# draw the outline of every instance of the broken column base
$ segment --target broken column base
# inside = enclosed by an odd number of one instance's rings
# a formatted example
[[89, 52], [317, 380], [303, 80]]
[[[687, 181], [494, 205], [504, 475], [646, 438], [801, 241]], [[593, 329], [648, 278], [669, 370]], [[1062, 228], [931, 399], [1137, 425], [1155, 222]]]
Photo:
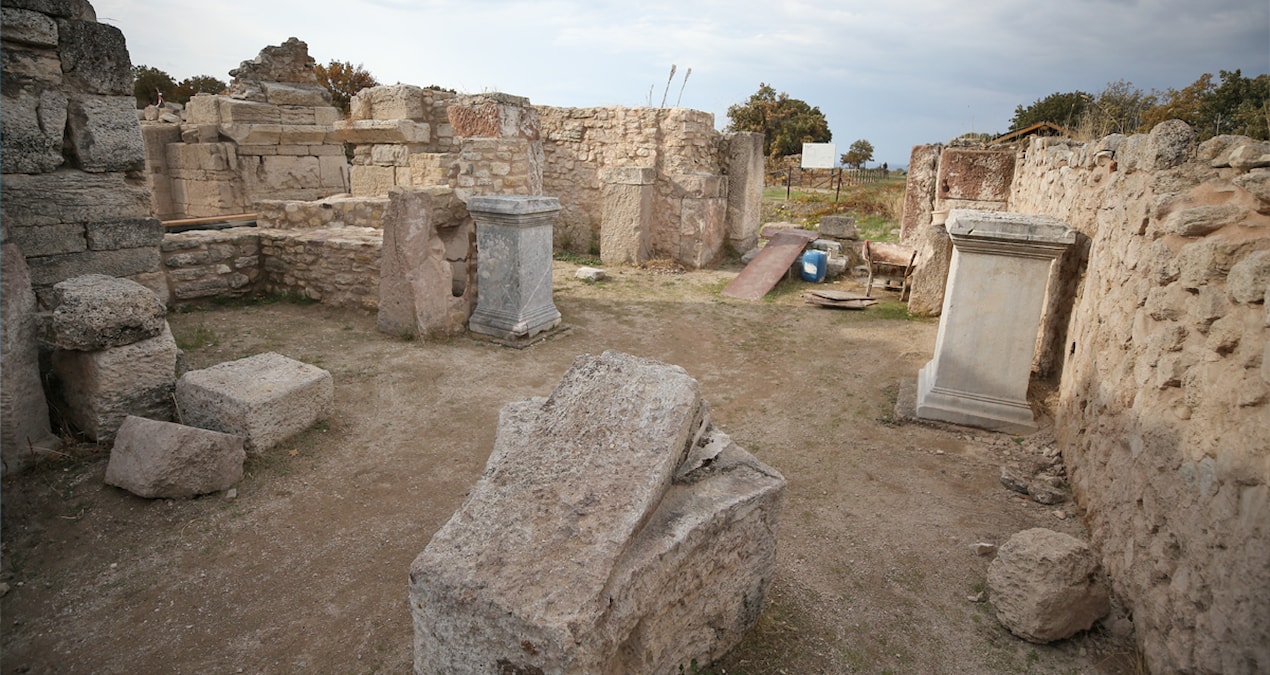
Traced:
[[936, 386], [932, 370], [935, 364], [931, 362], [919, 370], [915, 417], [977, 427], [1006, 433], [1027, 434], [1037, 430], [1034, 414], [1026, 400], [1008, 400], [967, 392], [952, 390]]

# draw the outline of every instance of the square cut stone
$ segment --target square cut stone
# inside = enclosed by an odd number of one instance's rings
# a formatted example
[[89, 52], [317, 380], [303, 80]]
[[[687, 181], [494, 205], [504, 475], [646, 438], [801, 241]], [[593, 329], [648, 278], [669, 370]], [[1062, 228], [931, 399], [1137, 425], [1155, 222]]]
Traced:
[[333, 379], [328, 371], [275, 353], [269, 352], [186, 373], [177, 381], [176, 394], [181, 421], [186, 425], [244, 436], [247, 452], [257, 453], [277, 445], [330, 414], [333, 404]]

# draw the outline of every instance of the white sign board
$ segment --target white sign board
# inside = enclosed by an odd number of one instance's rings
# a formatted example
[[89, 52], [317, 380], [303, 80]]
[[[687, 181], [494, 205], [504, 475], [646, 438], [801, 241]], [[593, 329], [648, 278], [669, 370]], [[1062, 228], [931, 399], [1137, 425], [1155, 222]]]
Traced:
[[805, 169], [819, 169], [826, 168], [831, 169], [835, 167], [837, 163], [836, 144], [830, 143], [803, 143], [801, 167]]

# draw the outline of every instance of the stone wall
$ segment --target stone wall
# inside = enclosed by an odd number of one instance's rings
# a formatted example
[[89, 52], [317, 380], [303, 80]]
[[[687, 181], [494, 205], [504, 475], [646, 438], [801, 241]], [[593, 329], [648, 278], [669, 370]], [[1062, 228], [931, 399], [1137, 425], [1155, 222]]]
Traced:
[[389, 203], [388, 197], [370, 197], [356, 198], [337, 196], [314, 201], [263, 200], [256, 203], [256, 223], [261, 228], [290, 229], [332, 227], [356, 227], [382, 229]]
[[[688, 109], [627, 108], [540, 108], [544, 154], [543, 193], [560, 198], [562, 209], [556, 232], [558, 244], [571, 250], [604, 253], [601, 241], [608, 214], [621, 213], [611, 201], [616, 198], [636, 205], [636, 214], [624, 216], [624, 222], [647, 223], [648, 231], [626, 239], [647, 244], [646, 256], [672, 258], [693, 268], [717, 263], [725, 253], [726, 242], [740, 249], [757, 237], [759, 214], [743, 197], [753, 191], [761, 197], [762, 182], [754, 178], [756, 163], [748, 134], [726, 138], [715, 130], [712, 114]], [[613, 254], [611, 262], [639, 262], [642, 255], [626, 250]], [[733, 196], [729, 210], [729, 173], [736, 175], [739, 194]], [[632, 196], [632, 191], [614, 186], [643, 186], [649, 197]], [[639, 207], [652, 209], [647, 215], [639, 213]]]
[[1153, 672], [1264, 672], [1270, 665], [1270, 456], [1270, 146], [1241, 137], [1219, 137], [1196, 146], [1191, 129], [1173, 120], [1145, 134], [1081, 143], [1059, 138], [1035, 138], [1017, 152], [1007, 201], [1011, 211], [1059, 217], [1083, 235], [1073, 253], [1054, 267], [1036, 369], [1062, 371], [1054, 423], [1077, 500], [1086, 509], [1089, 529], [1118, 595], [1130, 610], [1149, 666]]
[[259, 199], [311, 200], [349, 191], [348, 165], [342, 138], [331, 130], [342, 118], [340, 111], [330, 105], [330, 93], [316, 81], [313, 61], [304, 42], [292, 38], [281, 45], [266, 47], [255, 60], [245, 61], [230, 74], [234, 77], [227, 95], [198, 94], [188, 102], [178, 123], [145, 122], [146, 170], [153, 197], [152, 211], [164, 220], [248, 213]]
[[160, 292], [164, 290], [158, 251], [163, 229], [150, 213], [150, 194], [143, 175], [145, 156], [132, 90], [132, 67], [123, 35], [117, 28], [97, 22], [92, 6], [86, 1], [52, 3], [6, 0], [2, 4], [3, 112], [0, 136], [0, 219], [3, 242], [19, 245], [30, 269], [30, 280], [42, 308], [48, 309], [54, 283], [91, 272], [129, 278]]

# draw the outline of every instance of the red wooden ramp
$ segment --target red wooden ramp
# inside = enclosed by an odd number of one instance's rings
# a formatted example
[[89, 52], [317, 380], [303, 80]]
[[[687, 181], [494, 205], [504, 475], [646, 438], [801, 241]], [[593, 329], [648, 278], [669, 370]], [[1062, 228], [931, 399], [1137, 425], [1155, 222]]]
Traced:
[[747, 300], [759, 300], [781, 280], [809, 242], [817, 238], [818, 233], [814, 231], [789, 229], [777, 231], [759, 253], [722, 291], [722, 295]]

